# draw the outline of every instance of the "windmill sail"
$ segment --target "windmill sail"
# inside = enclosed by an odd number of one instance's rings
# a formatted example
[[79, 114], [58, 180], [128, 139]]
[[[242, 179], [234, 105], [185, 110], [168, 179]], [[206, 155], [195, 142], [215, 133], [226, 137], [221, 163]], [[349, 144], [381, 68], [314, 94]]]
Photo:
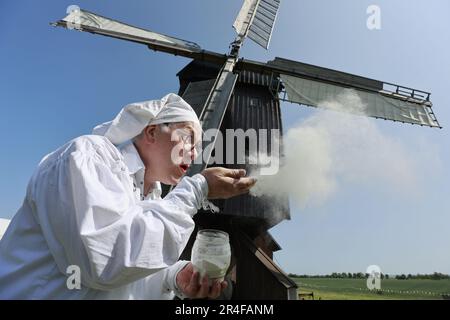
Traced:
[[188, 57], [214, 61], [220, 63], [226, 62], [226, 56], [216, 53], [202, 50], [200, 46], [196, 43], [168, 36], [148, 30], [133, 26], [80, 9], [81, 10], [74, 10], [64, 18], [53, 24], [53, 25], [92, 33], [134, 42], [147, 45], [151, 49]]
[[266, 49], [268, 48], [281, 0], [245, 0], [241, 9], [233, 25], [238, 35], [242, 40], [247, 36], [261, 46]]
[[235, 29], [239, 36], [246, 37], [248, 33], [249, 27], [254, 15], [258, 0], [245, 0], [237, 17], [233, 25], [234, 29]]
[[203, 146], [202, 163], [197, 163], [197, 160], [189, 169], [187, 175], [191, 176], [202, 171], [207, 166], [211, 156], [218, 132], [225, 114], [226, 110], [234, 89], [238, 76], [233, 71], [236, 61], [234, 58], [230, 58], [223, 66], [218, 75], [214, 83], [203, 107], [199, 118], [202, 124], [203, 131], [207, 131], [210, 129], [216, 129], [215, 134], [213, 134], [211, 141], [203, 141]]
[[201, 113], [213, 86], [215, 82], [215, 79], [209, 79], [211, 80], [206, 80], [194, 82], [190, 82], [185, 91], [182, 97], [195, 111], [198, 117], [200, 117]]
[[[238, 64], [238, 69], [246, 69], [273, 74], [282, 81], [274, 91], [281, 92], [279, 99], [308, 106], [323, 108], [333, 108], [338, 111], [363, 115], [376, 118], [432, 127], [441, 128], [433, 111], [429, 93], [419, 90], [404, 87], [338, 71], [306, 64], [277, 57], [266, 64], [245, 60]], [[355, 107], [355, 99], [359, 105]], [[341, 105], [336, 109], [337, 103]]]
[[433, 127], [440, 127], [431, 110], [432, 102], [415, 100], [402, 97], [395, 97], [390, 93], [364, 91], [356, 89], [348, 92], [348, 88], [327, 83], [300, 78], [282, 74], [281, 78], [286, 89], [288, 101], [314, 107], [330, 108], [339, 111], [358, 114], [376, 118]]

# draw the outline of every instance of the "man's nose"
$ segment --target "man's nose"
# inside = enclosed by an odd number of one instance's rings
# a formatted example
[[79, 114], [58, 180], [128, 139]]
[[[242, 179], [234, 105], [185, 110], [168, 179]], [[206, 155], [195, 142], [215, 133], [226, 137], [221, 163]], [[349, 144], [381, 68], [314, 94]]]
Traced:
[[189, 148], [184, 148], [181, 150], [180, 151], [180, 156], [185, 160], [183, 161], [191, 160], [189, 161], [194, 161], [198, 154], [198, 153], [195, 147], [187, 147]]
[[195, 147], [193, 147], [190, 152], [191, 152], [191, 161], [194, 161], [198, 154], [198, 153]]

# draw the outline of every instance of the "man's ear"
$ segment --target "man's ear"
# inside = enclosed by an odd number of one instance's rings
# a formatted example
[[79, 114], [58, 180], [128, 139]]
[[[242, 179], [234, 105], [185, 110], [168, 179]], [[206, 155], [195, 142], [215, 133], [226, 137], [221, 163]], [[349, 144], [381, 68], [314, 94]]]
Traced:
[[156, 139], [156, 132], [157, 126], [155, 125], [147, 125], [143, 130], [143, 134], [144, 138], [147, 143], [154, 143]]

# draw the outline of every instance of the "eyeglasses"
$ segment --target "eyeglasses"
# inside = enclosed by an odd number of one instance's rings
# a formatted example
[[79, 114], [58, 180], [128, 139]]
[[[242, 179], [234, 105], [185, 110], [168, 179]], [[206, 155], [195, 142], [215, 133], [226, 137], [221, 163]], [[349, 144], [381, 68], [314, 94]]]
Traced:
[[[193, 145], [196, 137], [195, 132], [192, 128], [181, 127], [177, 127], [171, 132], [171, 137], [172, 141], [181, 141], [183, 144], [183, 149], [186, 151], [194, 151], [195, 149], [196, 154], [200, 154], [202, 150], [202, 141], [201, 139]], [[177, 123], [165, 123], [161, 125], [163, 125], [170, 128], [174, 128]]]
[[[194, 151], [198, 154], [201, 152], [202, 148], [202, 140], [201, 140], [194, 144], [195, 143], [191, 143], [194, 141], [194, 134], [188, 132], [184, 134], [180, 134], [180, 138], [183, 143], [184, 149], [187, 150]], [[185, 131], [189, 131], [191, 130], [187, 130]]]

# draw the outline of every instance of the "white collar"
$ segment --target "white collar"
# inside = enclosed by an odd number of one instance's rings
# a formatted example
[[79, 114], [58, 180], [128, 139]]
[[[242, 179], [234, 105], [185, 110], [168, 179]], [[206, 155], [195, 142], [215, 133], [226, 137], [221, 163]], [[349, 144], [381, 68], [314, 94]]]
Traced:
[[[122, 155], [123, 156], [125, 165], [126, 165], [131, 176], [134, 176], [134, 179], [142, 182], [142, 186], [139, 182], [139, 187], [143, 194], [143, 186], [145, 171], [145, 166], [133, 142], [129, 141], [118, 148]], [[162, 193], [162, 188], [160, 182], [155, 182], [152, 190], [146, 198], [150, 196], [150, 198], [159, 198]]]
[[122, 154], [124, 158], [124, 161], [129, 170], [130, 174], [134, 174], [137, 172], [141, 170], [145, 170], [145, 166], [137, 150], [132, 141], [130, 141], [120, 146], [119, 150]]

